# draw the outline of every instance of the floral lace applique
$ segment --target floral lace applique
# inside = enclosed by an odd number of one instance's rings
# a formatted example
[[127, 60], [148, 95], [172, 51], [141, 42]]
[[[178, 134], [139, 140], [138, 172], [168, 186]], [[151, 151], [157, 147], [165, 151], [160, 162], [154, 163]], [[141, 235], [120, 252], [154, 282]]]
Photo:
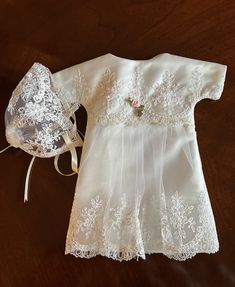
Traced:
[[162, 82], [158, 83], [157, 84], [153, 86], [154, 92], [155, 91], [153, 95], [151, 100], [153, 108], [154, 107], [161, 106], [162, 110], [168, 114], [173, 114], [175, 111], [175, 106], [180, 106], [178, 107], [184, 108], [185, 101], [184, 97], [180, 93], [184, 88], [184, 86], [176, 82], [174, 74], [169, 72], [170, 71], [165, 71], [163, 75], [162, 76]]
[[201, 99], [209, 98], [214, 99], [218, 99], [220, 95], [223, 88], [223, 78], [220, 79], [219, 83], [210, 86], [210, 88], [206, 87], [208, 88], [203, 89], [203, 73], [200, 68], [201, 67], [196, 67], [193, 71], [191, 77], [190, 83], [188, 87], [188, 90], [190, 94], [190, 97], [188, 97], [188, 101], [191, 103], [195, 103]]
[[[66, 253], [70, 253], [76, 256], [89, 258], [100, 254], [118, 260], [127, 260], [140, 257], [145, 258], [145, 254], [149, 254], [153, 253], [155, 248], [159, 252], [162, 247], [162, 253], [168, 257], [178, 260], [185, 260], [201, 252], [213, 253], [218, 250], [218, 244], [216, 240], [216, 233], [213, 221], [213, 217], [210, 211], [210, 202], [204, 191], [198, 193], [199, 200], [194, 204], [187, 204], [183, 196], [176, 190], [170, 198], [169, 204], [167, 203], [163, 191], [161, 195], [161, 206], [160, 210], [161, 220], [161, 224], [162, 242], [157, 242], [155, 237], [151, 236], [153, 230], [149, 230], [150, 225], [146, 226], [142, 222], [143, 217], [146, 213], [144, 207], [140, 207], [141, 195], [132, 208], [130, 206], [124, 193], [121, 197], [120, 203], [114, 207], [109, 208], [109, 212], [104, 214], [104, 209], [103, 200], [98, 196], [92, 199], [90, 206], [83, 209], [79, 219], [73, 218], [74, 222], [72, 224], [74, 231], [68, 234], [66, 249]], [[82, 233], [88, 241], [79, 242], [79, 238], [83, 238]], [[199, 215], [196, 220], [193, 215], [194, 210]]]
[[82, 210], [81, 217], [82, 219], [78, 221], [78, 226], [77, 224], [78, 230], [79, 231], [84, 232], [84, 233], [87, 239], [88, 238], [91, 232], [94, 227], [96, 218], [98, 215], [99, 210], [102, 205], [102, 201], [99, 196], [98, 194], [94, 199], [91, 199], [91, 207], [86, 207], [86, 208]]
[[[89, 258], [99, 254], [118, 260], [128, 260], [134, 257], [145, 257], [138, 216], [138, 210], [139, 200], [137, 196], [136, 200], [135, 207], [131, 208], [126, 198], [126, 194], [123, 193], [118, 204], [109, 208], [104, 212], [102, 201], [97, 195], [95, 199], [91, 199], [91, 206], [83, 209], [79, 219], [73, 217], [73, 221], [70, 226], [73, 226], [73, 230], [68, 232], [66, 248], [66, 253], [70, 253], [76, 256]], [[78, 238], [83, 238], [83, 234], [85, 236], [86, 240], [91, 242], [87, 245], [81, 242], [80, 243]]]
[[[214, 239], [217, 238], [212, 215], [210, 212], [210, 202], [204, 191], [198, 192], [199, 201], [193, 205], [187, 205], [182, 195], [180, 195], [178, 191], [176, 191], [171, 197], [171, 206], [167, 207], [164, 193], [162, 193], [161, 198], [162, 205], [161, 210], [162, 240], [163, 238], [163, 253], [170, 258], [182, 261], [192, 257], [201, 252], [213, 253], [218, 250], [218, 242]], [[192, 214], [194, 209], [199, 213], [199, 220], [197, 223]]]
[[190, 205], [185, 206], [182, 195], [179, 195], [178, 191], [176, 191], [171, 197], [172, 203], [171, 212], [172, 216], [170, 218], [170, 222], [171, 226], [175, 229], [174, 233], [175, 237], [179, 240], [181, 245], [182, 245], [183, 241], [186, 237], [186, 233], [185, 230], [187, 227], [191, 229], [195, 233], [195, 229], [194, 225], [196, 224], [192, 216], [190, 217], [192, 209], [193, 211], [194, 206]]
[[[78, 68], [76, 85], [78, 94], [89, 95], [84, 101], [84, 105], [87, 109], [90, 122], [99, 123], [104, 125], [109, 124], [121, 123], [130, 124], [138, 124], [143, 122], [150, 123], [157, 123], [163, 125], [180, 125], [185, 124], [194, 125], [194, 120], [193, 109], [195, 104], [200, 98], [213, 95], [214, 97], [221, 92], [222, 84], [215, 85], [210, 88], [203, 90], [203, 74], [200, 70], [199, 66], [192, 69], [191, 79], [188, 84], [182, 83], [178, 83], [174, 74], [168, 70], [164, 70], [158, 82], [151, 85], [147, 85], [144, 80], [144, 74], [138, 65], [135, 70], [128, 76], [123, 79], [119, 79], [115, 73], [109, 67], [105, 69], [97, 85], [90, 87], [86, 78]], [[141, 116], [136, 117], [136, 111], [132, 109], [128, 103], [129, 98], [138, 100], [144, 108], [141, 112]]]
[[113, 207], [109, 209], [111, 217], [110, 215], [111, 222], [110, 225], [110, 229], [113, 231], [117, 231], [117, 238], [119, 241], [120, 237], [120, 232], [121, 228], [123, 225], [123, 214], [126, 207], [127, 202], [126, 201], [126, 197], [125, 193], [124, 193], [121, 198], [120, 207], [117, 207], [115, 210]]

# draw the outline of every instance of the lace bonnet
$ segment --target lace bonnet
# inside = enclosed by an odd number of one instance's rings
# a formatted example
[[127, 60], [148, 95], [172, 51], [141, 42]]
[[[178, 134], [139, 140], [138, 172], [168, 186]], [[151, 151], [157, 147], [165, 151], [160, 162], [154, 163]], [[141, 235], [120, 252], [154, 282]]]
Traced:
[[52, 80], [52, 75], [48, 68], [39, 63], [34, 63], [14, 90], [5, 113], [6, 139], [12, 146], [22, 148], [25, 152], [38, 157], [51, 157], [62, 153], [68, 150], [68, 146], [62, 136], [67, 135], [76, 146], [81, 145], [81, 139], [77, 133], [76, 126], [70, 119], [78, 107], [77, 103], [71, 101], [71, 97], [67, 98], [65, 94], [61, 90]]
[[76, 118], [74, 112], [79, 108], [79, 104], [76, 98], [76, 94], [72, 94], [65, 90], [53, 81], [53, 76], [49, 69], [40, 63], [35, 62], [17, 85], [13, 92], [6, 110], [5, 115], [6, 138], [10, 146], [17, 147], [34, 156], [29, 167], [26, 179], [25, 192], [25, 200], [27, 200], [28, 178], [35, 157], [51, 157], [55, 156], [55, 166], [58, 172], [62, 174], [58, 168], [57, 161], [60, 154], [69, 150], [72, 155], [71, 165], [74, 172], [68, 175], [71, 175], [77, 172], [77, 160], [75, 146], [82, 146], [82, 140], [77, 131], [76, 122]]

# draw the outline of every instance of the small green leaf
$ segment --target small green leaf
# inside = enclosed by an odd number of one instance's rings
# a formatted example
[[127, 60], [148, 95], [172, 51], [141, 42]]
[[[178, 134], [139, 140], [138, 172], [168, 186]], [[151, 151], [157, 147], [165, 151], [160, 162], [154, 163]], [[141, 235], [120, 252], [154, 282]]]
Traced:
[[143, 115], [143, 110], [137, 110], [137, 116], [139, 116], [139, 117]]

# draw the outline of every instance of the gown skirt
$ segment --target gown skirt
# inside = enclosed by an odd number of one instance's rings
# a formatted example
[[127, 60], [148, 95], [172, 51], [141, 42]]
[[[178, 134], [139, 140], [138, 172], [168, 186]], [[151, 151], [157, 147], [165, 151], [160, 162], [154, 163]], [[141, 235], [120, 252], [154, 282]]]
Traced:
[[66, 239], [65, 254], [71, 254], [77, 257], [91, 258], [97, 255], [105, 256], [119, 261], [142, 258], [146, 260], [146, 254], [160, 253], [177, 260], [185, 260], [192, 257], [198, 253], [214, 253], [218, 251], [219, 247], [214, 217], [203, 173], [197, 142], [195, 127], [186, 125], [174, 126], [161, 126], [154, 124], [125, 125], [119, 124], [104, 126], [100, 124], [93, 125], [88, 123], [84, 142], [79, 171]]

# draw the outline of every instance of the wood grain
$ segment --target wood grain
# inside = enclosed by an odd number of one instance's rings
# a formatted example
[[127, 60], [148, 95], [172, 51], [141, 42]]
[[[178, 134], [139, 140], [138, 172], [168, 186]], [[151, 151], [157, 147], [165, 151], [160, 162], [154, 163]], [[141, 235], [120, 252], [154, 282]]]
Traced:
[[[33, 170], [30, 188], [30, 199], [28, 204], [23, 204], [23, 193], [25, 176], [30, 156], [18, 149], [10, 149], [0, 156], [0, 176], [1, 180], [0, 193], [0, 287], [95, 286], [225, 286], [235, 286], [235, 197], [234, 186], [235, 152], [234, 145], [235, 123], [235, 4], [232, 0], [176, 1], [165, 0], [155, 1], [132, 0], [106, 1], [89, 0], [85, 1], [32, 1], [0, 0], [0, 7], [0, 149], [7, 145], [4, 134], [4, 112], [13, 90], [34, 61], [41, 62], [54, 72], [107, 53], [133, 59], [146, 59], [164, 52], [187, 57], [226, 64], [228, 68], [223, 95], [219, 101], [204, 100], [197, 104], [195, 110], [196, 126], [203, 167], [216, 222], [220, 244], [220, 251], [213, 255], [200, 254], [188, 261], [178, 262], [167, 258], [160, 254], [150, 255], [144, 260], [125, 262], [120, 263], [100, 256], [92, 259], [77, 259], [70, 255], [64, 255], [65, 240], [74, 193], [76, 177], [63, 177], [57, 174], [53, 166], [53, 159], [37, 159]], [[85, 131], [86, 125], [86, 110], [80, 109], [77, 113], [79, 128]], [[68, 167], [69, 155], [64, 155], [65, 161]]]

